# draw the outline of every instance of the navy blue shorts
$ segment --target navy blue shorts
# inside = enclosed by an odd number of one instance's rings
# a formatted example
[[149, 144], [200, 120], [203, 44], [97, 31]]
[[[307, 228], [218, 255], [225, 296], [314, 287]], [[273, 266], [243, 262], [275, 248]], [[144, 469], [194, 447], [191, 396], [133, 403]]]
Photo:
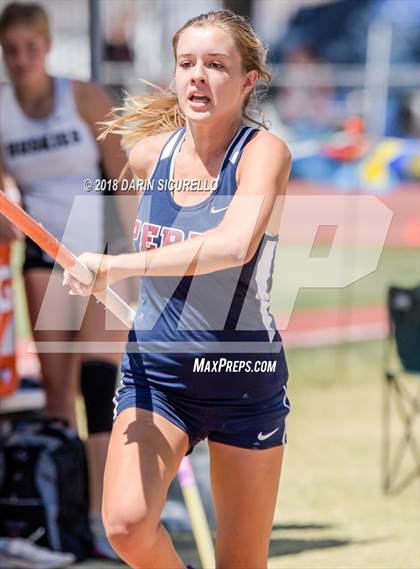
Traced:
[[[150, 410], [166, 418], [188, 434], [190, 446], [186, 455], [191, 454], [195, 445], [205, 439], [243, 448], [256, 449], [266, 449], [286, 444], [286, 418], [290, 409], [286, 384], [278, 382], [275, 386], [271, 381], [264, 389], [264, 375], [248, 379], [241, 375], [233, 377], [237, 389], [230, 389], [229, 396], [224, 398], [218, 397], [199, 396], [196, 391], [167, 389], [163, 387], [154, 385], [144, 377], [135, 377], [125, 375], [122, 379], [121, 386], [117, 389], [114, 401], [115, 405], [114, 418], [125, 409], [132, 407]], [[218, 378], [218, 384], [215, 393], [226, 394], [223, 384], [227, 378]], [[228, 380], [232, 383], [232, 374]]]

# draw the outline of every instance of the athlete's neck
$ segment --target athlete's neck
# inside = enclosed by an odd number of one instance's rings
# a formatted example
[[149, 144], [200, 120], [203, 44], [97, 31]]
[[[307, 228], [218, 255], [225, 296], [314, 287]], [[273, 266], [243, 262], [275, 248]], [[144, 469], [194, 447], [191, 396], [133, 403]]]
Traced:
[[29, 83], [25, 83], [24, 85], [15, 85], [15, 94], [17, 99], [22, 106], [32, 106], [43, 102], [53, 97], [54, 85], [53, 78], [46, 74], [39, 77], [35, 80]]
[[186, 135], [184, 143], [184, 147], [186, 151], [197, 155], [203, 163], [210, 161], [216, 155], [223, 155], [226, 151], [235, 135], [238, 131], [242, 122], [242, 117], [236, 117], [229, 123], [227, 122], [221, 126], [220, 123], [216, 124], [200, 124], [187, 122], [186, 129]]

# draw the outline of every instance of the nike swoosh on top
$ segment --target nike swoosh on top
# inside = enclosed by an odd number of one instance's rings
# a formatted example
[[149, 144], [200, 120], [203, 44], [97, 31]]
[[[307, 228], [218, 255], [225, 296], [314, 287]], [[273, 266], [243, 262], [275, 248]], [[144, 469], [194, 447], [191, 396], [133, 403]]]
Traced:
[[265, 434], [264, 435], [261, 431], [257, 436], [258, 440], [263, 441], [270, 437], [279, 430], [280, 427], [275, 428], [272, 432]]
[[213, 206], [210, 211], [210, 213], [214, 214], [224, 210], [228, 209], [229, 206], [228, 206], [221, 208], [215, 209], [214, 206]]

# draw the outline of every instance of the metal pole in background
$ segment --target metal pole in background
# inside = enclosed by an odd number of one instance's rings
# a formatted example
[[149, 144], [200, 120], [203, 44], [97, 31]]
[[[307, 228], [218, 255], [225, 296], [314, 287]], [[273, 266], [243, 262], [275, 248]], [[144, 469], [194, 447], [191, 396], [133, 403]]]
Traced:
[[91, 80], [96, 82], [101, 83], [101, 65], [103, 57], [103, 42], [101, 26], [100, 0], [89, 0], [89, 28], [90, 50], [90, 60]]
[[375, 21], [369, 26], [366, 63], [364, 91], [364, 113], [367, 133], [377, 140], [385, 136], [388, 99], [392, 37], [392, 28], [390, 25], [380, 21]]

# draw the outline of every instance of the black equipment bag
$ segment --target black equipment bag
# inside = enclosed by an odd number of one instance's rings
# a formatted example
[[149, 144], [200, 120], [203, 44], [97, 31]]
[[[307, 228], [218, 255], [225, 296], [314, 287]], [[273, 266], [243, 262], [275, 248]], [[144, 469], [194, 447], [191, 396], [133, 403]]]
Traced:
[[62, 420], [39, 420], [16, 427], [0, 441], [0, 535], [6, 537], [19, 537], [26, 538], [35, 533], [43, 535], [36, 543], [52, 550], [73, 553], [78, 561], [85, 559], [92, 553], [92, 539], [89, 527], [89, 516], [87, 465], [84, 445], [78, 436]]

